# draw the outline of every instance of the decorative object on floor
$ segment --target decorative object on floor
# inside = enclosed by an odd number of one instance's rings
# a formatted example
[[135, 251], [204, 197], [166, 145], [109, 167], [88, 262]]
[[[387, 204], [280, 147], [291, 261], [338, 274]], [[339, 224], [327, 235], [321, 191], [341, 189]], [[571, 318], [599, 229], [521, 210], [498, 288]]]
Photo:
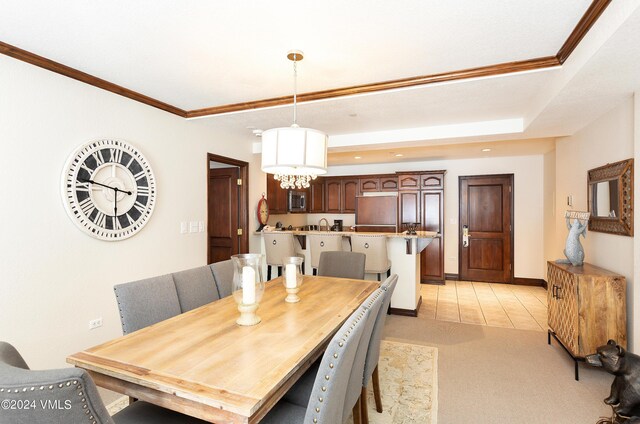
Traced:
[[264, 193], [262, 193], [262, 197], [259, 201], [257, 207], [257, 215], [258, 221], [260, 225], [257, 229], [257, 231], [262, 231], [267, 224], [269, 216], [269, 207]]
[[[569, 230], [564, 251], [564, 253], [567, 259], [560, 259], [555, 262], [560, 263], [570, 263], [574, 266], [582, 266], [584, 259], [584, 250], [579, 239], [580, 234], [581, 235], [586, 238], [587, 224], [590, 216], [589, 212], [573, 211], [566, 211], [565, 216], [567, 226]], [[570, 222], [572, 218], [574, 222]]]
[[597, 348], [597, 353], [585, 356], [587, 364], [596, 367], [601, 367], [606, 371], [615, 376], [611, 389], [610, 395], [603, 402], [612, 407], [613, 413], [611, 420], [602, 420], [598, 423], [610, 423], [615, 424], [630, 423], [640, 420], [640, 356], [628, 352], [622, 347], [617, 344], [615, 340], [609, 340], [607, 344]]
[[289, 303], [296, 303], [300, 301], [300, 297], [297, 295], [303, 282], [303, 277], [301, 268], [304, 258], [300, 257], [285, 257], [283, 260], [283, 266], [285, 270], [285, 277], [283, 281], [287, 294], [285, 301]]
[[633, 214], [634, 192], [634, 159], [628, 159], [596, 168], [588, 171], [588, 206], [591, 216], [589, 223], [589, 230], [599, 232], [629, 236], [633, 236], [634, 232]]
[[75, 150], [68, 159], [64, 168], [62, 180], [62, 197], [67, 213], [76, 226], [89, 235], [102, 240], [113, 241], [123, 240], [132, 236], [142, 229], [152, 214], [156, 201], [156, 184], [154, 175], [148, 162], [139, 150], [124, 141], [106, 139], [86, 143]]
[[303, 59], [303, 53], [298, 50], [290, 50], [286, 57], [293, 62], [294, 74], [293, 119], [293, 125], [289, 127], [274, 128], [262, 132], [262, 172], [273, 174], [275, 179], [280, 181], [280, 186], [284, 189], [299, 188], [309, 188], [309, 182], [319, 175], [327, 173], [327, 134], [314, 129], [299, 127], [297, 123], [297, 62]]
[[233, 297], [238, 305], [238, 309], [241, 315], [236, 321], [237, 325], [248, 326], [256, 325], [262, 320], [256, 313], [260, 301], [264, 292], [264, 284], [262, 276], [262, 261], [263, 255], [257, 254], [239, 254], [231, 256], [234, 265], [233, 288]]
[[[437, 424], [437, 364], [438, 350], [434, 347], [383, 340], [381, 344], [381, 352], [378, 364], [381, 390], [384, 394], [382, 399], [383, 407], [382, 414], [375, 411], [374, 390], [368, 390], [368, 397], [367, 404], [370, 408], [368, 415], [370, 424]], [[346, 423], [353, 423], [350, 418]]]

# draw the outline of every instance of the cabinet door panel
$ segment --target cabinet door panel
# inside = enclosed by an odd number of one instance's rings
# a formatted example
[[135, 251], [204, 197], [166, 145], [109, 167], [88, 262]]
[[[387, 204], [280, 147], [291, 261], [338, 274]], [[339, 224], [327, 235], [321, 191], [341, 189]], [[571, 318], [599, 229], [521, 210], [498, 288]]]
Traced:
[[363, 192], [375, 192], [380, 191], [380, 179], [375, 177], [370, 177], [366, 178], [362, 178], [358, 181], [360, 181], [360, 191]]
[[356, 203], [356, 197], [358, 193], [358, 187], [359, 179], [344, 179], [341, 181], [342, 187], [342, 192], [341, 213], [355, 213]]
[[271, 214], [276, 214], [287, 213], [288, 191], [280, 187], [280, 182], [274, 179], [272, 174], [266, 174], [267, 197], [267, 201], [269, 206], [269, 210]]
[[398, 189], [398, 177], [393, 176], [391, 177], [381, 177], [380, 180], [380, 191], [397, 191]]
[[420, 185], [422, 189], [438, 189], [443, 187], [443, 182], [444, 174], [426, 174], [421, 176], [421, 181]]
[[324, 206], [325, 188], [324, 180], [318, 178], [311, 182], [309, 190], [309, 213], [321, 213], [325, 210]]
[[410, 191], [405, 192], [400, 192], [398, 197], [399, 205], [399, 220], [398, 224], [401, 225], [405, 223], [413, 223], [420, 222], [420, 193], [417, 191]]
[[398, 178], [399, 190], [418, 190], [420, 187], [420, 175], [400, 175]]
[[328, 213], [341, 213], [341, 196], [342, 189], [341, 180], [332, 179], [330, 180], [326, 180], [325, 189], [325, 211]]
[[444, 282], [444, 252], [443, 215], [444, 209], [443, 190], [421, 191], [421, 229], [427, 231], [434, 231], [440, 233], [441, 237], [434, 239], [421, 254], [421, 282]]

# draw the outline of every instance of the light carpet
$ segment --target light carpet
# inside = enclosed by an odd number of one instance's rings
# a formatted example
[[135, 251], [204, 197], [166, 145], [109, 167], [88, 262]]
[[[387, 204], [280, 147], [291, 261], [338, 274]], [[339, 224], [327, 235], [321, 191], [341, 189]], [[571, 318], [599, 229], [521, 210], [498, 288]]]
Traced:
[[[378, 413], [375, 409], [375, 403], [373, 395], [373, 389], [370, 384], [368, 392], [369, 424], [437, 424], [437, 371], [438, 349], [427, 346], [383, 340], [381, 344], [381, 352], [378, 367], [382, 397], [383, 413]], [[108, 405], [108, 412], [113, 415], [128, 405], [128, 397], [123, 397]], [[354, 423], [350, 417], [347, 423]]]
[[[438, 391], [437, 372], [438, 349], [428, 346], [383, 340], [381, 344], [381, 352], [378, 367], [383, 408], [383, 413], [376, 412], [372, 384], [368, 388], [368, 415], [370, 424], [436, 424], [437, 420]], [[353, 423], [351, 418], [347, 423]]]

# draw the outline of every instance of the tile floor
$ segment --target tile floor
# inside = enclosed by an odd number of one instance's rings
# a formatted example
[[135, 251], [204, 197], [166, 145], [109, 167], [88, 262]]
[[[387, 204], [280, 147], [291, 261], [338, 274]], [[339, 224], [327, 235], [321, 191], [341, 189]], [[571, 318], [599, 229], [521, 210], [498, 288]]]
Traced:
[[456, 281], [447, 280], [445, 285], [421, 285], [421, 292], [423, 301], [419, 313], [433, 319], [453, 322], [530, 330], [547, 331], [547, 293], [545, 288], [491, 283]]

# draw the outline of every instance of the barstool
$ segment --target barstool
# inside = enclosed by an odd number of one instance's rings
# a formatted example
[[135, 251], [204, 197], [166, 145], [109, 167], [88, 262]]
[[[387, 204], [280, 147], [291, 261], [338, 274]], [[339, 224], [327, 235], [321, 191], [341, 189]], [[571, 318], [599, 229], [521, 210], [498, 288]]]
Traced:
[[311, 234], [307, 236], [307, 245], [310, 250], [311, 258], [311, 264], [313, 271], [313, 275], [317, 275], [317, 270], [322, 252], [329, 251], [342, 251], [342, 234]]
[[387, 279], [391, 273], [391, 262], [388, 258], [387, 247], [387, 237], [384, 235], [369, 235], [351, 234], [351, 241], [352, 251], [366, 254], [365, 273], [374, 273], [378, 275], [378, 281], [381, 281], [381, 273], [387, 272]]
[[[274, 232], [264, 232], [263, 234], [265, 245], [267, 269], [267, 280], [271, 280], [271, 266], [278, 266], [278, 276], [282, 276], [282, 270], [283, 258], [295, 256], [304, 257], [304, 255], [296, 252], [294, 237], [292, 233]], [[302, 272], [304, 275], [304, 261], [302, 267]]]

